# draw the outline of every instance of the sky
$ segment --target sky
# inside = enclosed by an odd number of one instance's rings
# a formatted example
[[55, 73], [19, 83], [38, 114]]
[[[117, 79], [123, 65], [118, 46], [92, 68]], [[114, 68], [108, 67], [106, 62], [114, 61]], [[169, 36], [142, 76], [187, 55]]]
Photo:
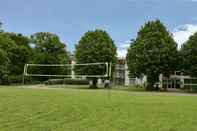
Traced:
[[100, 29], [106, 30], [114, 41], [118, 49], [118, 56], [123, 57], [125, 56], [131, 39], [135, 39], [138, 31], [142, 25], [146, 22], [150, 20], [160, 19], [165, 25], [170, 32], [172, 32], [174, 38], [180, 48], [181, 44], [188, 40], [188, 37], [197, 31], [197, 0], [1, 0], [0, 5], [0, 20], [3, 24], [3, 30], [11, 32], [21, 33], [25, 35], [29, 35], [33, 34], [37, 32], [51, 32], [57, 34], [60, 38], [62, 42], [66, 43], [68, 51], [74, 52], [75, 46], [86, 31]]

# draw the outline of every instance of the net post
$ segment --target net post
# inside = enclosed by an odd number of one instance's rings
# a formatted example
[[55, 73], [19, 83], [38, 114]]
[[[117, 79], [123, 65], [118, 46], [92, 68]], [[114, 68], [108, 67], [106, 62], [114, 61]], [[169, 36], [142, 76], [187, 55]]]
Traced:
[[106, 85], [108, 90], [107, 93], [108, 91], [107, 95], [108, 93], [108, 99], [111, 99], [111, 90], [110, 92], [111, 86], [111, 62], [107, 62], [107, 79], [105, 80], [107, 80], [105, 84], [107, 84], [109, 85]]
[[24, 66], [23, 77], [22, 83], [24, 86], [25, 82], [25, 78], [27, 73], [27, 65], [29, 64], [25, 64]]
[[110, 76], [109, 75], [109, 64], [110, 63], [106, 62], [107, 69], [106, 70], [106, 77]]
[[75, 74], [74, 67], [76, 63], [73, 61], [71, 61], [71, 78], [74, 79], [75, 79]]
[[111, 77], [112, 70], [111, 66], [112, 68], [112, 63], [110, 61], [109, 66], [109, 77]]

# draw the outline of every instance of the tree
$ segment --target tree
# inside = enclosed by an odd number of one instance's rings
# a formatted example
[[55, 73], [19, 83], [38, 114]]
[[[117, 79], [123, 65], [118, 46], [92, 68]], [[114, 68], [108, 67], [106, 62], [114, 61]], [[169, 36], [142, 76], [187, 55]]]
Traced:
[[131, 44], [130, 48], [128, 49], [127, 60], [128, 68], [130, 72], [130, 75], [139, 76], [143, 74], [147, 76], [147, 89], [150, 90], [154, 89], [153, 85], [159, 80], [159, 74], [163, 74], [168, 77], [169, 75], [175, 71], [177, 67], [176, 66], [177, 58], [176, 60], [177, 52], [177, 45], [173, 39], [171, 35], [167, 30], [165, 26], [158, 20], [154, 21], [147, 22], [143, 27], [142, 27], [138, 33], [136, 40], [132, 41]]
[[1, 69], [0, 67], [1, 72], [0, 70], [1, 74], [0, 72], [1, 77], [0, 78], [1, 84], [8, 84], [8, 77], [10, 74], [10, 70], [9, 66], [11, 65], [11, 61], [10, 59], [13, 54], [12, 50], [16, 48], [15, 44], [9, 37], [6, 33], [2, 32], [0, 32], [0, 51], [1, 49], [0, 55], [0, 59], [1, 59], [0, 63]]
[[[102, 30], [97, 30], [93, 31], [87, 31], [76, 46], [75, 56], [77, 64], [78, 63], [91, 63], [104, 62], [108, 62], [115, 63], [116, 61], [116, 47], [113, 41], [108, 34], [108, 33]], [[102, 66], [91, 66], [93, 67], [87, 66], [82, 67], [78, 68], [77, 72], [80, 72], [80, 74], [89, 75], [95, 75], [99, 74], [101, 75], [105, 73], [106, 71], [104, 67]], [[97, 78], [93, 78], [93, 84], [91, 88], [97, 88], [96, 83], [97, 85]]]
[[0, 50], [0, 84], [7, 84], [8, 80], [8, 68], [9, 60], [7, 56], [7, 53], [1, 49]]
[[181, 63], [181, 68], [184, 73], [185, 74], [195, 77], [197, 77], [197, 31], [194, 35], [190, 36], [189, 40], [185, 43], [183, 45], [180, 51], [180, 54], [182, 59], [180, 65]]
[[[2, 80], [6, 78], [7, 82], [7, 83], [12, 82], [13, 82], [13, 78], [15, 82], [20, 82], [22, 81], [22, 77], [21, 77], [23, 72], [24, 64], [28, 63], [31, 57], [31, 49], [29, 45], [29, 39], [21, 34], [5, 32], [6, 31], [1, 30], [1, 21], [0, 24], [0, 49], [2, 50], [1, 53], [1, 57], [6, 56], [6, 62], [0, 64], [2, 68], [1, 69], [5, 68], [4, 69], [4, 71], [1, 71], [1, 74], [5, 74], [3, 75], [8, 77], [1, 77], [1, 81]], [[4, 82], [5, 84], [5, 79]]]
[[[69, 62], [69, 59], [65, 44], [60, 41], [59, 37], [55, 34], [54, 34], [47, 32], [40, 32], [31, 36], [31, 40], [34, 45], [33, 47], [34, 52], [34, 56], [33, 63], [38, 64], [65, 64]], [[48, 69], [47, 67], [40, 69], [38, 73], [45, 74], [63, 74], [64, 72], [62, 68], [52, 68]]]
[[28, 38], [22, 35], [23, 34], [9, 33], [7, 31], [6, 35], [13, 41], [15, 45], [13, 49], [12, 47], [12, 53], [9, 58], [11, 62], [10, 67], [10, 71], [11, 75], [17, 76], [18, 75], [22, 75], [23, 73], [23, 69], [25, 64], [26, 64], [31, 60], [32, 50], [30, 46], [29, 47], [29, 42], [30, 42]]
[[0, 49], [1, 49], [5, 52], [6, 52], [9, 63], [6, 65], [8, 66], [7, 69], [9, 73], [8, 74], [8, 79], [10, 83], [15, 82], [22, 82], [22, 77], [24, 65], [30, 61], [31, 57], [31, 53], [32, 53], [31, 49], [29, 45], [29, 40], [27, 37], [23, 36], [20, 34], [5, 32], [1, 32], [0, 35]]

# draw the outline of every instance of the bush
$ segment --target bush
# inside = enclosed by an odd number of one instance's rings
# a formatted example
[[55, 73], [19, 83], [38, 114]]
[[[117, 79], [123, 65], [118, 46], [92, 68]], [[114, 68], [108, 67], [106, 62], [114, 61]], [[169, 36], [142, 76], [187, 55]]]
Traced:
[[23, 75], [12, 75], [14, 76], [10, 76], [8, 77], [8, 81], [11, 85], [11, 83], [22, 83], [23, 79]]
[[52, 85], [61, 84], [76, 85], [88, 85], [89, 83], [89, 81], [88, 80], [74, 79], [50, 79], [44, 82], [46, 85]]
[[77, 85], [88, 85], [89, 84], [89, 80], [73, 79], [64, 79], [64, 84]]
[[197, 85], [185, 85], [183, 89], [184, 90], [188, 92], [190, 92], [193, 93], [191, 92], [197, 93]]
[[62, 84], [64, 83], [64, 79], [50, 79], [46, 81], [45, 80], [44, 84], [49, 85]]
[[192, 85], [191, 88], [192, 92], [197, 92], [197, 85]]

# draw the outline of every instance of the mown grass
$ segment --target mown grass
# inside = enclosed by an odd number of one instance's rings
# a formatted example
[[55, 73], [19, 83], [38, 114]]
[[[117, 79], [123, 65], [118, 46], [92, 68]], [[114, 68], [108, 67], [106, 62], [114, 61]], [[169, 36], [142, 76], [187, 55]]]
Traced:
[[43, 89], [4, 87], [0, 88], [0, 130], [5, 131], [197, 131], [197, 96], [189, 95], [180, 95], [164, 93], [153, 93], [112, 90], [110, 92], [107, 90], [68, 89], [64, 88], [52, 89]]

